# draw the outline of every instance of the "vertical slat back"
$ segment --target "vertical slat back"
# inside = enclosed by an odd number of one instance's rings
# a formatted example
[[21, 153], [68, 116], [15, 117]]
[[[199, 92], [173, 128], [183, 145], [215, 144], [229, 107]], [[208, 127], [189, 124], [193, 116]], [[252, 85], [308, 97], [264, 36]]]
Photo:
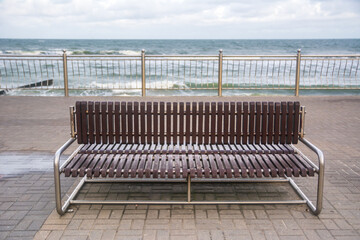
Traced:
[[158, 121], [159, 123], [158, 119], [159, 115], [158, 114], [158, 103], [156, 102], [154, 102], [153, 109], [154, 114], [153, 115], [153, 126], [154, 140], [154, 144], [158, 144], [159, 141], [158, 136]]
[[279, 137], [280, 121], [280, 103], [275, 103], [275, 109], [274, 126], [274, 143], [277, 144], [279, 143]]
[[274, 125], [274, 104], [273, 102], [269, 102], [269, 107], [268, 124], [268, 139], [267, 143], [270, 144], [273, 142]]
[[300, 113], [300, 104], [299, 102], [295, 102], [294, 105], [294, 134], [292, 142], [295, 144], [297, 144], [298, 143], [299, 131]]
[[230, 131], [229, 129], [230, 133], [230, 143], [233, 144], [235, 143], [235, 114], [236, 114], [235, 109], [235, 102], [231, 102], [230, 105]]
[[127, 130], [128, 143], [134, 143], [133, 138], [133, 113], [132, 115], [133, 108], [133, 104], [132, 102], [128, 102], [127, 105], [127, 110], [126, 114], [127, 118], [127, 122], [128, 132]]
[[[146, 118], [145, 102], [141, 102], [140, 105], [140, 130], [141, 128], [139, 135], [140, 133], [140, 143], [144, 144], [146, 142], [145, 137], [146, 139], [146, 127], [145, 129]], [[151, 137], [151, 134], [150, 135]]]
[[288, 112], [287, 121], [287, 125], [286, 132], [287, 130], [286, 142], [287, 144], [291, 144], [292, 143], [293, 131], [293, 117], [294, 104], [293, 102], [289, 102], [288, 105]]
[[289, 144], [298, 142], [300, 123], [300, 102], [283, 102], [279, 103], [267, 102], [231, 102], [181, 103], [162, 102], [158, 103], [144, 102], [76, 102], [76, 108], [75, 115], [78, 144], [96, 143], [111, 144], [115, 143], [158, 144], [235, 144], [273, 144]]
[[112, 144], [114, 143], [114, 126], [113, 122], [114, 124], [113, 113], [113, 102], [109, 102], [108, 105], [108, 115], [107, 113], [108, 121], [108, 127], [109, 139], [109, 143]]
[[88, 112], [89, 128], [89, 140], [91, 144], [95, 143], [94, 132], [94, 102], [89, 102], [88, 104], [88, 108], [89, 114]]
[[196, 137], [197, 129], [197, 104], [198, 103], [194, 102], [192, 104], [192, 112], [191, 116], [192, 120], [191, 127], [191, 141], [193, 144], [197, 142], [196, 139], [197, 141], [197, 135]]
[[[199, 144], [203, 144], [203, 140], [204, 132], [203, 133], [204, 125], [204, 106], [203, 102], [200, 102], [199, 104], [199, 108], [198, 125], [198, 142]], [[206, 118], [205, 121], [208, 121]]]
[[120, 102], [115, 102], [115, 139], [116, 143], [120, 143]]
[[177, 128], [178, 124], [178, 104], [179, 103], [175, 102], [173, 104], [173, 128], [172, 133], [173, 131], [173, 136], [172, 141], [173, 139], [173, 144], [177, 144], [178, 142], [178, 132]]
[[218, 107], [217, 112], [217, 133], [216, 131], [217, 137], [217, 143], [222, 143], [223, 127], [223, 104], [222, 102], [218, 102], [217, 107]]
[[164, 102], [160, 102], [160, 130], [159, 134], [160, 140], [160, 144], [164, 144], [165, 140], [165, 104]]
[[95, 116], [96, 132], [96, 144], [101, 143], [101, 130], [100, 125], [101, 127], [100, 110], [100, 102], [95, 102]]
[[147, 102], [146, 117], [147, 126], [147, 130], [146, 134], [144, 132], [144, 135], [146, 135], [146, 141], [149, 144], [151, 144], [152, 140], [153, 129], [155, 129], [152, 126], [153, 121], [152, 120], [152, 104], [151, 102]]
[[255, 143], [258, 144], [260, 143], [261, 131], [261, 104], [260, 102], [256, 102], [256, 118], [255, 125], [256, 123], [255, 129], [256, 133], [255, 134]]
[[262, 116], [261, 137], [261, 142], [262, 144], [266, 144], [267, 136], [269, 134], [265, 134], [269, 132], [267, 127], [268, 115], [268, 104], [267, 102], [263, 102], [262, 105]]
[[82, 134], [80, 134], [80, 133], [82, 129], [82, 124], [81, 107], [81, 102], [76, 102], [76, 121], [77, 137], [78, 143], [81, 144], [83, 143], [82, 138]]
[[126, 102], [121, 102], [121, 131], [122, 141], [123, 143], [127, 142], [127, 132], [126, 115]]
[[246, 102], [244, 102], [243, 107], [243, 123], [242, 128], [243, 126], [242, 144], [246, 144], [248, 141], [248, 116], [249, 118], [248, 109], [248, 103]]
[[189, 102], [187, 102], [186, 105], [186, 122], [185, 126], [186, 124], [185, 136], [186, 138], [185, 143], [188, 144], [190, 143], [191, 130], [190, 121], [190, 116], [191, 118], [190, 113], [191, 115], [190, 111], [191, 111], [190, 107], [191, 107]]
[[230, 143], [229, 142], [229, 102], [225, 102], [223, 106], [224, 106], [223, 125], [224, 129], [223, 130], [223, 135], [224, 137], [223, 142], [226, 144]]
[[281, 118], [280, 123], [281, 121], [280, 134], [280, 142], [281, 144], [285, 144], [286, 142], [286, 137], [287, 119], [287, 106], [286, 102], [281, 102]]
[[82, 138], [82, 142], [86, 144], [88, 143], [87, 130], [88, 130], [87, 119], [87, 113], [86, 115], [87, 107], [87, 103], [83, 101], [81, 103], [81, 120]]
[[182, 145], [184, 144], [184, 127], [185, 121], [184, 106], [184, 102], [180, 102], [179, 107], [180, 107], [179, 110], [179, 144]]
[[254, 132], [255, 128], [254, 124], [255, 118], [255, 104], [254, 102], [250, 102], [250, 108], [249, 125], [249, 141], [247, 141], [251, 144], [255, 143], [254, 142]]
[[241, 143], [241, 137], [243, 132], [242, 125], [242, 104], [241, 102], [237, 102], [236, 107], [237, 112], [236, 117], [236, 143], [239, 144]]
[[211, 103], [207, 102], [205, 104], [205, 112], [204, 119], [205, 117], [204, 132], [204, 144], [209, 144], [210, 141], [209, 140], [210, 123], [210, 104]]
[[213, 102], [211, 104], [211, 126], [210, 135], [211, 139], [210, 142], [211, 144], [215, 144], [216, 143], [215, 139], [216, 133], [216, 114], [217, 116], [216, 109], [216, 104], [217, 103]]
[[134, 143], [138, 144], [139, 142], [139, 134], [140, 130], [139, 121], [139, 104], [138, 102], [134, 102], [134, 110], [133, 114], [134, 120]]
[[171, 117], [172, 119], [171, 109], [172, 107], [170, 102], [167, 102], [166, 105], [166, 143], [169, 144], [172, 142], [171, 135], [171, 130], [172, 124]]

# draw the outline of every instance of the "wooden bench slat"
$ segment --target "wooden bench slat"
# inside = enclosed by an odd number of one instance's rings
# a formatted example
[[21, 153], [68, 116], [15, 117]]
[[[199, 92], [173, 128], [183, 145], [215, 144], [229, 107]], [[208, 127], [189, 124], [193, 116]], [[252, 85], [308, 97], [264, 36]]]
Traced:
[[210, 123], [211, 118], [210, 117], [210, 104], [211, 103], [207, 102], [205, 104], [205, 113], [204, 118], [205, 118], [204, 135], [204, 144], [209, 144], [210, 140], [209, 139]]
[[262, 177], [262, 169], [257, 161], [255, 157], [257, 155], [248, 155], [250, 161], [254, 168], [255, 168], [256, 174], [257, 177], [260, 178]]
[[[202, 144], [203, 142], [203, 138], [204, 134], [203, 130], [204, 122], [204, 117], [203, 119], [204, 111], [203, 102], [201, 102], [199, 103], [199, 107], [198, 126], [198, 135], [197, 142], [198, 144]], [[208, 122], [208, 119], [205, 119], [205, 122]]]
[[175, 102], [173, 104], [173, 122], [172, 127], [173, 125], [173, 130], [172, 130], [174, 135], [172, 139], [172, 143], [175, 144], [179, 143], [178, 142], [178, 136], [179, 138], [177, 127], [178, 129], [178, 104], [179, 103]]
[[299, 115], [300, 109], [300, 104], [299, 102], [295, 102], [294, 105], [294, 134], [292, 140], [293, 143], [296, 144], [298, 143], [299, 131], [299, 127], [300, 113]]
[[242, 144], [246, 144], [248, 141], [248, 121], [249, 123], [248, 119], [249, 115], [248, 108], [248, 104], [249, 103], [245, 102], [243, 104], [243, 120], [242, 129], [243, 127], [242, 134], [243, 132], [242, 139]]
[[127, 133], [128, 129], [127, 131], [126, 116], [126, 102], [121, 102], [121, 130], [122, 142], [125, 143], [127, 142]]
[[230, 130], [229, 128], [230, 134], [230, 143], [233, 144], [235, 143], [235, 128], [236, 124], [235, 119], [236, 111], [235, 106], [235, 102], [231, 102], [230, 105]]
[[159, 122], [158, 120], [159, 116], [158, 111], [158, 103], [156, 102], [154, 102], [153, 107], [153, 113], [154, 111], [153, 118], [153, 129], [154, 135], [153, 142], [154, 144], [158, 144], [159, 143], [158, 128], [159, 130], [158, 126]]
[[288, 118], [287, 117], [287, 106], [286, 102], [281, 102], [281, 120], [280, 137], [280, 142], [281, 144], [285, 144], [286, 142], [286, 136], [287, 122]]
[[294, 112], [294, 106], [293, 102], [288, 102], [288, 114], [287, 119], [286, 136], [286, 142], [287, 144], [291, 144], [292, 142], [293, 134], [294, 134], [293, 130]]
[[134, 142], [135, 144], [139, 144], [140, 143], [139, 140], [140, 125], [139, 124], [139, 102], [134, 102], [134, 112], [133, 116], [134, 120]]
[[227, 144], [228, 142], [229, 144], [229, 103], [227, 102], [226, 101], [223, 105], [224, 109], [223, 124], [223, 143]]
[[280, 123], [280, 103], [275, 103], [275, 113], [274, 130], [274, 143], [277, 144], [279, 143], [279, 139]]
[[89, 115], [88, 113], [89, 130], [89, 141], [91, 144], [95, 143], [94, 132], [94, 104], [93, 102], [89, 102], [88, 105], [88, 109]]
[[269, 107], [268, 124], [268, 128], [267, 126], [268, 132], [268, 139], [267, 143], [270, 144], [274, 143], [273, 142], [274, 126], [274, 104], [273, 102], [269, 102], [268, 107]]
[[109, 102], [108, 105], [108, 125], [109, 139], [109, 143], [113, 144], [114, 142], [114, 119], [113, 116], [114, 118], [113, 110], [114, 112], [113, 106], [113, 102]]
[[266, 144], [267, 140], [267, 133], [269, 132], [268, 127], [267, 120], [268, 122], [268, 104], [267, 102], [263, 102], [262, 105], [262, 113], [261, 117], [262, 121], [261, 130], [261, 144]]
[[168, 154], [170, 155], [167, 155], [167, 174], [168, 178], [173, 178], [174, 172], [174, 158], [172, 154]]
[[254, 144], [254, 137], [255, 125], [254, 120], [255, 122], [255, 102], [250, 102], [250, 106], [249, 123], [249, 134], [248, 139], [249, 137], [248, 143], [252, 144], [253, 142]]
[[[218, 102], [217, 107], [217, 130], [216, 135], [217, 133], [217, 138], [216, 143], [220, 143], [219, 144], [223, 143], [223, 137], [222, 139], [223, 129], [223, 113], [222, 115], [223, 109], [223, 104], [222, 102]], [[214, 144], [213, 142], [212, 144]]]
[[127, 142], [130, 143], [134, 143], [133, 130], [133, 119], [134, 115], [130, 113], [133, 111], [133, 104], [132, 102], [128, 102], [127, 105], [127, 132], [128, 138]]
[[148, 145], [152, 143], [152, 129], [153, 131], [152, 122], [152, 113], [151, 115], [152, 109], [152, 104], [151, 102], [147, 102], [147, 110], [146, 108], [147, 113], [146, 115], [147, 129], [146, 134], [144, 133], [146, 132], [142, 133], [142, 134], [146, 135], [146, 141]]
[[255, 129], [256, 132], [255, 137], [255, 144], [259, 144], [261, 139], [261, 125], [262, 127], [261, 122], [261, 107], [262, 107], [260, 102], [256, 102], [256, 112]]
[[172, 140], [170, 139], [172, 138], [171, 135], [172, 119], [171, 121], [172, 116], [171, 111], [172, 111], [172, 107], [170, 102], [167, 102], [166, 105], [166, 142], [167, 144], [171, 144]]
[[190, 122], [191, 116], [191, 106], [189, 102], [187, 102], [186, 105], [186, 119], [185, 136], [186, 138], [185, 143], [188, 144], [190, 143], [191, 129], [191, 125], [190, 127], [191, 121]]
[[115, 141], [118, 143], [120, 143], [120, 102], [115, 102]]
[[216, 104], [215, 102], [211, 102], [211, 123], [210, 138], [210, 142], [211, 144], [215, 144], [216, 140], [215, 142], [216, 132], [216, 119], [217, 117]]
[[107, 132], [107, 113], [106, 115], [107, 109], [107, 104], [106, 102], [102, 102], [101, 105], [101, 129], [102, 143], [106, 144], [108, 143]]

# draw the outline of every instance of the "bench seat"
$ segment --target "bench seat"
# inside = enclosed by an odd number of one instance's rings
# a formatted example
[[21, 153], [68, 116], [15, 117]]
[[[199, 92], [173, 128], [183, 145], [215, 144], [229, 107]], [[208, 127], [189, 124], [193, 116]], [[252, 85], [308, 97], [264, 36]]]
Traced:
[[187, 178], [189, 174], [191, 178], [221, 178], [274, 177], [285, 177], [314, 176], [315, 169], [299, 154], [295, 152], [294, 148], [290, 145], [284, 144], [266, 144], [262, 145], [250, 144], [241, 145], [231, 144], [204, 145], [190, 144], [186, 145], [134, 144], [85, 144], [79, 151], [72, 160], [67, 163], [62, 170], [66, 177], [83, 177], [86, 175], [88, 177], [160, 178]]

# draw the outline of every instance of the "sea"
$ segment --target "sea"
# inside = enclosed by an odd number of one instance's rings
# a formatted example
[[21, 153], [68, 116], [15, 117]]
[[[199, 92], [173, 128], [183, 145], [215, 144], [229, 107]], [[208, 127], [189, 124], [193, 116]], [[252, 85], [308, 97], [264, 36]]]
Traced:
[[[146, 55], [217, 55], [222, 48], [224, 55], [295, 55], [300, 48], [303, 55], [356, 55], [360, 54], [360, 39], [268, 39], [264, 40], [258, 39], [239, 40], [235, 39], [223, 40], [212, 39], [194, 40], [135, 40], [137, 39], [121, 40], [63, 39], [0, 39], [0, 56], [17, 55], [61, 55], [65, 49], [69, 56], [76, 55], [140, 55], [143, 48], [146, 52]], [[5, 76], [4, 69], [0, 59], [0, 88], [4, 89], [8, 88], [7, 94], [12, 95], [59, 95], [64, 94], [60, 91], [58, 92], [54, 89], [46, 91], [24, 91], [12, 89], [4, 86]], [[118, 91], [95, 91], [90, 92], [82, 91], [73, 94], [86, 95], [115, 95], [122, 93]], [[243, 90], [234, 93], [242, 95], [272, 94], [280, 93], [272, 90], [259, 91], [248, 90]], [[330, 91], [331, 94], [359, 94], [358, 91], [348, 90]], [[176, 92], [177, 95], [196, 95], [199, 93], [184, 90]], [[329, 94], [329, 91], [325, 91], [321, 90], [310, 91], [306, 94]], [[167, 95], [166, 91], [154, 91], [154, 95]], [[199, 95], [207, 95], [207, 90], [202, 90]], [[360, 69], [354, 69], [358, 71], [360, 75]], [[290, 91], [284, 91], [286, 95]], [[138, 91], [133, 93], [137, 95]]]

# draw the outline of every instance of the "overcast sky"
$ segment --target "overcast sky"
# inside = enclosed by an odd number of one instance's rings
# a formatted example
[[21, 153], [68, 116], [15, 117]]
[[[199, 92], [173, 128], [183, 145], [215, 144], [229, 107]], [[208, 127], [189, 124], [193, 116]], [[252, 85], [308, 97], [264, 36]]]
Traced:
[[261, 0], [148, 0], [9, 0], [0, 0], [0, 38], [54, 38], [119, 39], [274, 39], [283, 38], [287, 39], [300, 38], [360, 38], [360, 0], [283, 0], [277, 1]]

